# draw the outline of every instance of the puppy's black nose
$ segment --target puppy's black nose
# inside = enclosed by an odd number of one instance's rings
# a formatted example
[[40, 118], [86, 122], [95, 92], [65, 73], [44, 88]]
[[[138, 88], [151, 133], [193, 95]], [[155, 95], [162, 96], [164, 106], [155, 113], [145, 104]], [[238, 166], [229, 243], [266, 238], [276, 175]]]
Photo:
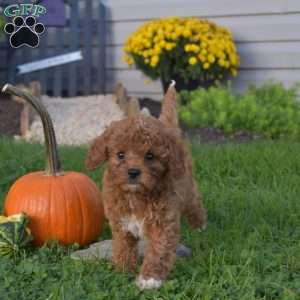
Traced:
[[128, 174], [130, 179], [135, 179], [140, 175], [141, 171], [139, 169], [131, 168], [129, 169], [128, 170]]

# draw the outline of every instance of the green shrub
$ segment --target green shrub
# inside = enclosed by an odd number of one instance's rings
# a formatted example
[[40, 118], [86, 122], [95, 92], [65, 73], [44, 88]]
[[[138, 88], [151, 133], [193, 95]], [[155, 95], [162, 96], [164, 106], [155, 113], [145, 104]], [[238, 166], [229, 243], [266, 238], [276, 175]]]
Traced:
[[230, 86], [224, 87], [213, 87], [207, 89], [200, 88], [191, 92], [185, 91], [181, 93], [181, 100], [180, 117], [183, 122], [190, 127], [212, 127], [220, 129], [229, 134], [242, 130], [264, 135], [271, 138], [279, 138], [285, 136], [300, 139], [300, 106], [298, 96], [300, 89], [300, 85], [296, 84], [290, 88], [285, 88], [282, 83], [269, 82], [260, 87], [251, 86], [242, 94], [234, 94]]

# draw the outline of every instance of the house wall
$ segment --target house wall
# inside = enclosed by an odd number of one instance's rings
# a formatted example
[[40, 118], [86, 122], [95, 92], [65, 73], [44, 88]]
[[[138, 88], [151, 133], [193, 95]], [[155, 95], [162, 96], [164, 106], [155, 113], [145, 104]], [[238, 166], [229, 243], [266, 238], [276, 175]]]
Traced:
[[300, 81], [300, 0], [253, 0], [249, 1], [237, 0], [129, 0], [107, 0], [103, 2], [106, 7], [106, 80], [105, 85], [108, 92], [112, 90], [113, 85], [119, 80], [123, 82], [131, 94], [160, 98], [162, 90], [159, 82], [154, 82], [150, 84], [145, 84], [145, 78], [139, 71], [130, 69], [122, 60], [122, 47], [127, 37], [145, 21], [154, 18], [170, 16], [192, 16], [208, 18], [228, 28], [232, 31], [241, 59], [241, 64], [238, 77], [233, 80], [233, 85], [236, 90], [242, 90], [250, 83], [260, 84], [266, 80], [273, 79], [282, 81], [288, 87], [296, 81]]

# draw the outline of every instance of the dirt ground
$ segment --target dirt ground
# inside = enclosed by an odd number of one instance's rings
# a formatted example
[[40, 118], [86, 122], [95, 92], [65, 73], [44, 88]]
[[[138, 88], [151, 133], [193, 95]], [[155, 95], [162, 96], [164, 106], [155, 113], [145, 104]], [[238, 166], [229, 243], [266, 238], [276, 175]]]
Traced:
[[9, 96], [4, 94], [0, 93], [0, 135], [6, 135], [11, 136], [20, 134], [19, 130], [20, 128], [20, 112], [21, 114], [22, 105], [11, 100]]

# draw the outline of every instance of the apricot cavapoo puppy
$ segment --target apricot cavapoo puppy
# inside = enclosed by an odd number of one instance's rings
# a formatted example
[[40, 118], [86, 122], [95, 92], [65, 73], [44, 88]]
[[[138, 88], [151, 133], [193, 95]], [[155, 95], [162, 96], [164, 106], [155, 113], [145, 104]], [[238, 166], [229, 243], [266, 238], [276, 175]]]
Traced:
[[101, 136], [95, 139], [89, 151], [86, 163], [87, 168], [91, 170], [95, 169], [107, 162], [103, 180], [103, 199], [105, 214], [108, 219], [112, 230], [113, 240], [113, 261], [118, 270], [125, 271], [134, 271], [137, 261], [137, 243], [139, 239], [143, 239], [147, 242], [140, 274], [135, 282], [140, 289], [157, 288], [161, 286], [173, 266], [176, 256], [176, 248], [180, 234], [180, 215], [186, 216], [191, 228], [204, 229], [206, 222], [206, 214], [195, 181], [192, 176], [192, 165], [190, 155], [181, 138], [176, 108], [176, 91], [172, 83], [166, 94], [159, 119], [152, 117], [140, 115], [112, 123]]

